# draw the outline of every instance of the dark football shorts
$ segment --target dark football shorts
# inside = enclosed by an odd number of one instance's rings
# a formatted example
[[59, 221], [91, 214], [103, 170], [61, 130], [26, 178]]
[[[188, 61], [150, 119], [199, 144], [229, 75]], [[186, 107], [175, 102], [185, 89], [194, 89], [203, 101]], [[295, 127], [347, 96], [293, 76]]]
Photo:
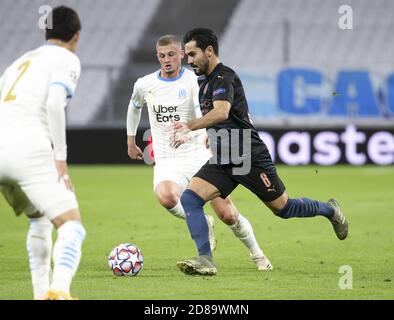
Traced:
[[194, 177], [198, 177], [208, 182], [216, 187], [221, 192], [221, 198], [225, 198], [240, 184], [247, 188], [263, 201], [267, 202], [275, 200], [283, 194], [285, 190], [285, 187], [276, 172], [266, 172], [262, 167], [252, 166], [250, 172], [245, 175], [233, 175], [233, 166], [229, 165], [224, 165], [210, 164], [208, 161], [195, 175]]

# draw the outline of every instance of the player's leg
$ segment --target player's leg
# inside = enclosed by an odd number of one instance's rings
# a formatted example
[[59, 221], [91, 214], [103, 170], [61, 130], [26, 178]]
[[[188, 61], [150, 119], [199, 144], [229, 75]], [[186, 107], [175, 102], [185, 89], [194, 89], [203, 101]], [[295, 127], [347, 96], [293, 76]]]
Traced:
[[165, 180], [160, 182], [155, 188], [155, 194], [160, 204], [169, 212], [176, 217], [179, 218], [185, 219], [185, 214], [182, 206], [180, 202], [181, 188], [178, 183], [169, 180]]
[[22, 212], [26, 214], [29, 220], [29, 228], [26, 240], [26, 246], [29, 258], [29, 265], [31, 274], [34, 299], [37, 300], [41, 300], [45, 298], [45, 295], [49, 288], [49, 277], [51, 269], [52, 234], [53, 224], [44, 216], [37, 211], [27, 198], [18, 185], [14, 183], [6, 185], [0, 186], [0, 189], [8, 203], [13, 209], [16, 215], [20, 215]]
[[[186, 219], [185, 212], [180, 201], [181, 194], [186, 189], [188, 182], [187, 175], [187, 168], [183, 168], [181, 164], [177, 166], [173, 165], [169, 166], [156, 165], [154, 172], [154, 192], [159, 202], [166, 210], [177, 218]], [[209, 230], [209, 239], [211, 250], [215, 250], [216, 246], [216, 240], [214, 234], [214, 218], [208, 215], [205, 215]]]
[[235, 179], [252, 191], [278, 216], [284, 219], [299, 217], [301, 218], [319, 216], [323, 216], [330, 220], [333, 226], [337, 237], [342, 240], [346, 238], [348, 230], [348, 224], [340, 209], [338, 202], [333, 199], [326, 203], [308, 198], [289, 198], [286, 192], [283, 184], [276, 172], [265, 172], [262, 168], [256, 167], [252, 167], [251, 172], [245, 176], [240, 176]]
[[[71, 299], [70, 294], [70, 289], [73, 278], [78, 268], [80, 262], [82, 251], [82, 246], [86, 233], [81, 221], [79, 209], [76, 207], [68, 209], [65, 206], [62, 210], [58, 209], [49, 215], [53, 217], [51, 220], [57, 230], [57, 238], [54, 245], [53, 252], [53, 257], [54, 265], [52, 283], [51, 281], [50, 289], [47, 294], [47, 299]], [[59, 216], [56, 212], [62, 212]]]
[[194, 259], [178, 261], [177, 266], [184, 272], [188, 274], [213, 275], [217, 272], [216, 266], [214, 265], [208, 239], [208, 226], [204, 214], [203, 207], [206, 202], [220, 196], [227, 197], [238, 184], [233, 182], [229, 176], [219, 166], [207, 163], [200, 169], [190, 182], [187, 189], [183, 193], [181, 197], [181, 202], [184, 208], [186, 215], [186, 219], [189, 231], [196, 245], [199, 257]]
[[58, 175], [51, 151], [46, 153], [41, 153], [29, 163], [23, 161], [14, 168], [19, 168], [18, 177], [19, 184], [25, 194], [37, 210], [45, 215], [53, 224], [57, 230], [57, 237], [53, 249], [52, 255], [54, 264], [52, 281], [46, 298], [53, 299], [71, 299], [70, 294], [70, 288], [72, 279], [78, 268], [81, 256], [81, 248], [86, 232], [81, 222], [79, 209], [75, 194], [71, 191], [67, 189], [64, 182], [58, 180]]
[[52, 235], [53, 225], [49, 220], [49, 219], [37, 212], [35, 215], [29, 217], [29, 229], [27, 234], [26, 243], [27, 250], [29, 257], [29, 263], [32, 280], [33, 290], [35, 300], [41, 300], [45, 298], [45, 294], [49, 290], [50, 286], [51, 261], [52, 245]]
[[306, 217], [323, 216], [327, 218], [331, 223], [337, 236], [340, 240], [344, 240], [348, 234], [348, 224], [347, 220], [343, 214], [339, 202], [335, 199], [329, 199], [327, 203], [307, 198], [289, 198], [285, 191], [279, 198], [272, 201], [266, 202], [266, 205], [278, 216], [285, 219], [296, 217]]
[[206, 200], [217, 194], [217, 189], [212, 185], [200, 178], [194, 177], [187, 188], [183, 193], [181, 197], [181, 201], [186, 213], [186, 221], [190, 234], [196, 245], [198, 253], [198, 257], [196, 258], [178, 261], [177, 266], [181, 271], [187, 274], [206, 275], [214, 275], [217, 273], [217, 269], [213, 261], [209, 238], [209, 230], [203, 207], [206, 201], [203, 197], [207, 197]]
[[219, 195], [219, 191], [215, 186], [200, 178], [196, 177], [191, 180], [191, 181], [187, 189], [182, 193], [181, 202], [186, 214], [186, 219], [189, 230], [196, 244], [199, 255], [205, 255], [212, 256], [209, 244], [208, 227], [203, 208], [206, 201], [216, 197]]
[[214, 199], [210, 202], [212, 207], [218, 216], [224, 223], [228, 225], [236, 237], [249, 249], [251, 258], [255, 263], [259, 270], [264, 270], [273, 269], [272, 265], [267, 257], [265, 256], [256, 239], [252, 226], [246, 217], [242, 216], [237, 209], [229, 196], [225, 200], [219, 197]]

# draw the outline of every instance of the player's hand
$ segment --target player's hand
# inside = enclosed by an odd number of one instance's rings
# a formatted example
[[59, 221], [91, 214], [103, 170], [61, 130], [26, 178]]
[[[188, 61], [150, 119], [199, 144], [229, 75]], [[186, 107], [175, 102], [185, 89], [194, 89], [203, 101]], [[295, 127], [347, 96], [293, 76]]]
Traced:
[[191, 130], [188, 128], [187, 124], [179, 121], [172, 123], [170, 131], [170, 146], [176, 148], [183, 144], [190, 139], [190, 134]]
[[73, 192], [74, 192], [74, 188], [71, 179], [68, 174], [68, 169], [67, 162], [65, 161], [59, 160], [55, 160], [56, 166], [58, 173], [58, 181], [60, 182], [62, 181], [65, 185], [67, 189]]
[[143, 154], [141, 150], [137, 145], [133, 144], [129, 144], [128, 147], [128, 154], [131, 159], [136, 160], [142, 160], [143, 158]]
[[204, 141], [204, 143], [207, 149], [210, 149], [210, 143], [208, 134], [205, 134]]

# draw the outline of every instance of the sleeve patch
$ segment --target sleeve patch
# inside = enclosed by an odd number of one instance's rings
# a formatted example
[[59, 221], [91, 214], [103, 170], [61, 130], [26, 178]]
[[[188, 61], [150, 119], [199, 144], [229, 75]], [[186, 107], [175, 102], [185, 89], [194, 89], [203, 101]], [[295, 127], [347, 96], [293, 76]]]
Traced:
[[212, 96], [214, 97], [215, 96], [226, 92], [226, 89], [224, 88], [220, 88], [214, 91], [213, 92]]

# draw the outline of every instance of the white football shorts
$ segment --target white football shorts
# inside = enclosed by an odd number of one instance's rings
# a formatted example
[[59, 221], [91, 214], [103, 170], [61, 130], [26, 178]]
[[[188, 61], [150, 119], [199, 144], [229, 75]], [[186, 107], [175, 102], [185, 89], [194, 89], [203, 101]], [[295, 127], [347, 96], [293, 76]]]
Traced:
[[39, 149], [35, 148], [18, 145], [18, 148], [7, 146], [0, 146], [0, 191], [4, 196], [17, 215], [23, 212], [28, 216], [36, 212], [43, 214], [51, 220], [68, 211], [79, 207], [74, 192], [67, 189], [63, 181], [58, 181], [58, 175], [52, 149], [44, 148]]
[[175, 161], [171, 163], [163, 163], [155, 164], [154, 169], [154, 181], [153, 179], [154, 191], [158, 184], [164, 181], [172, 181], [178, 184], [181, 188], [181, 193], [186, 189], [188, 184], [192, 178], [197, 172], [209, 159], [208, 157], [200, 157], [198, 158], [190, 159], [189, 161], [185, 161], [183, 158], [181, 162]]

